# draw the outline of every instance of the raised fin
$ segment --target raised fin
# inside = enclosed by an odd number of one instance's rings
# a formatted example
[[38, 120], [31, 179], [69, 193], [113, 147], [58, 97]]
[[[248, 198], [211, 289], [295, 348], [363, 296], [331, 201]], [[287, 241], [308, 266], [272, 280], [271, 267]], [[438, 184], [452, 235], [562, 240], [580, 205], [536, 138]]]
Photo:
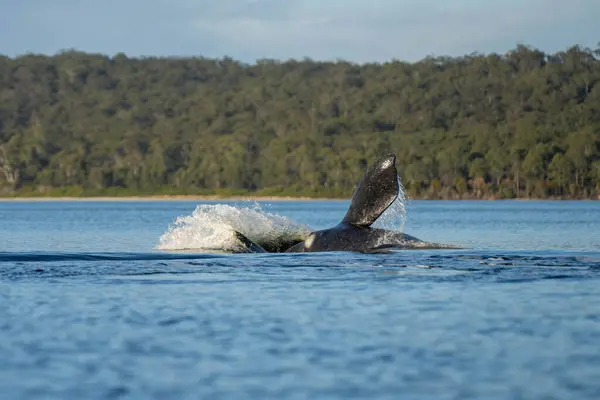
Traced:
[[237, 238], [244, 246], [247, 250], [248, 253], [266, 253], [266, 250], [261, 246], [255, 243], [249, 239], [244, 235], [241, 233], [237, 231], [235, 231], [235, 235]]
[[370, 168], [361, 179], [358, 183], [352, 197], [351, 204], [342, 222], [364, 227], [369, 226], [375, 222], [379, 217], [394, 201], [398, 197], [399, 186], [396, 167], [395, 168], [396, 156], [393, 154], [388, 154], [379, 158]]

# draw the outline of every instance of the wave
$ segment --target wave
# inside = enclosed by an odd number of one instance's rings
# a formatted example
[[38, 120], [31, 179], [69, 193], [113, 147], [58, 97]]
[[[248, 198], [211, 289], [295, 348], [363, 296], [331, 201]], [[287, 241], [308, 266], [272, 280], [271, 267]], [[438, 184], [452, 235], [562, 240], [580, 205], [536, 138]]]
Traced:
[[0, 252], [0, 263], [17, 262], [53, 262], [62, 261], [66, 262], [71, 261], [145, 261], [178, 260], [192, 260], [218, 257], [221, 255], [215, 254], [183, 253], [185, 252], [173, 253], [127, 253], [115, 252], [93, 253], [45, 252]]
[[[520, 267], [543, 268], [582, 267], [600, 271], [600, 253], [578, 252], [567, 251], [538, 253], [529, 251], [510, 252], [482, 250], [455, 250], [444, 254], [417, 251], [426, 249], [413, 248], [417, 253], [409, 253], [402, 251], [394, 251], [392, 257], [377, 258], [375, 264], [371, 254], [353, 254], [340, 258], [339, 254], [294, 253], [237, 255], [179, 251], [175, 252], [156, 252], [138, 253], [116, 252], [48, 252], [44, 251], [34, 252], [0, 252], [0, 264], [13, 264], [14, 267], [31, 264], [65, 262], [70, 264], [51, 264], [58, 267], [71, 264], [68, 262], [99, 262], [114, 261], [118, 263], [99, 264], [107, 267], [123, 265], [145, 269], [149, 265], [132, 263], [132, 261], [155, 261], [163, 265], [171, 265], [164, 262], [181, 260], [190, 265], [203, 266], [225, 265], [238, 267], [243, 258], [242, 266], [286, 267], [290, 266], [307, 267], [311, 266], [320, 267], [330, 266], [334, 267], [363, 265], [371, 267], [379, 266], [384, 267], [398, 267], [415, 266], [415, 261], [430, 268], [448, 268], [462, 270], [488, 270], [492, 267], [509, 268]], [[170, 273], [178, 270], [169, 269]], [[183, 264], [173, 264], [179, 267]], [[299, 259], [303, 260], [298, 264]], [[122, 264], [117, 262], [127, 262]]]
[[406, 199], [405, 190], [399, 176], [397, 180], [399, 185], [398, 196], [395, 200], [382, 214], [371, 227], [385, 229], [396, 232], [401, 233], [403, 232], [407, 220]]
[[203, 251], [215, 251], [234, 252], [243, 250], [243, 246], [235, 232], [238, 232], [265, 248], [276, 248], [287, 243], [294, 243], [304, 240], [312, 231], [308, 226], [294, 221], [286, 217], [264, 211], [259, 204], [249, 207], [236, 207], [224, 204], [215, 204], [211, 205], [198, 205], [191, 215], [177, 218], [164, 234], [159, 238], [159, 242], [155, 248], [159, 250], [184, 250], [191, 249]]

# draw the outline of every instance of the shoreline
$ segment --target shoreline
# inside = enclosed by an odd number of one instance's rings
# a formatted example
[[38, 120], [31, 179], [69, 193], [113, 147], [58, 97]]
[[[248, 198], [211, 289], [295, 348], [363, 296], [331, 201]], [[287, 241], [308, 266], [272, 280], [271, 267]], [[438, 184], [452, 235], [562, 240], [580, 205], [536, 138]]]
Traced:
[[[95, 201], [121, 201], [125, 202], [130, 201], [174, 201], [178, 200], [183, 201], [349, 201], [350, 198], [291, 196], [230, 196], [208, 195], [148, 195], [146, 196], [28, 196], [0, 197], [0, 202], [47, 202], [72, 201], [76, 202]], [[474, 198], [456, 199], [438, 199], [416, 198], [407, 198], [406, 201], [596, 201], [600, 200], [600, 196], [596, 199], [544, 198], [514, 198], [508, 199], [488, 198], [478, 199]]]
[[0, 197], [0, 202], [41, 201], [140, 201], [170, 201], [174, 200], [191, 201], [339, 201], [347, 200], [342, 198], [328, 198], [279, 196], [234, 196], [200, 195], [149, 195], [147, 196], [83, 196], [79, 197], [73, 196], [28, 196]]

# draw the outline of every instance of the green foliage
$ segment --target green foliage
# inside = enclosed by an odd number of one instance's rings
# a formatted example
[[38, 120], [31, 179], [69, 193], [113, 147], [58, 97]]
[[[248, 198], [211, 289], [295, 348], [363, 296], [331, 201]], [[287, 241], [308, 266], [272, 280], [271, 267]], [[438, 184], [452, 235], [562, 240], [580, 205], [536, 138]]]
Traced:
[[180, 58], [129, 58], [122, 54], [113, 57], [69, 51], [52, 56], [28, 55], [16, 58], [0, 57], [0, 193], [7, 195], [50, 196], [192, 194], [348, 197], [368, 164], [384, 152], [395, 151], [402, 180], [412, 198], [493, 198], [542, 197], [597, 198], [600, 192], [600, 52], [576, 46], [551, 55], [521, 45], [506, 54], [429, 58], [416, 63], [394, 62], [358, 65], [342, 61], [332, 62], [262, 60], [249, 66], [230, 59]]

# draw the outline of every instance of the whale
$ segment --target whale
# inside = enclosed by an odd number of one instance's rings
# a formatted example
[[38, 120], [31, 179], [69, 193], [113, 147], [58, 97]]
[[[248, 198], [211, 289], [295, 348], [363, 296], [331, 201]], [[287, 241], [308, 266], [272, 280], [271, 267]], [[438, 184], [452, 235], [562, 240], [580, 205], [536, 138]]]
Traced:
[[312, 232], [305, 240], [294, 245], [287, 249], [287, 253], [336, 251], [379, 252], [395, 248], [415, 247], [426, 243], [406, 233], [371, 227], [376, 221], [393, 203], [397, 199], [400, 187], [396, 165], [396, 155], [392, 153], [380, 157], [371, 166], [359, 181], [353, 193], [350, 206], [341, 222], [332, 228]]
[[388, 153], [378, 158], [370, 167], [358, 182], [352, 195], [350, 205], [345, 215], [339, 224], [330, 228], [311, 232], [306, 238], [284, 243], [279, 243], [274, 247], [266, 248], [252, 241], [241, 233], [236, 231], [236, 235], [246, 252], [255, 253], [283, 252], [289, 253], [323, 252], [338, 251], [372, 253], [389, 252], [394, 249], [417, 248], [439, 248], [443, 245], [429, 243], [402, 232], [379, 228], [372, 226], [378, 219], [394, 202], [398, 198], [400, 186], [396, 164], [396, 154]]

